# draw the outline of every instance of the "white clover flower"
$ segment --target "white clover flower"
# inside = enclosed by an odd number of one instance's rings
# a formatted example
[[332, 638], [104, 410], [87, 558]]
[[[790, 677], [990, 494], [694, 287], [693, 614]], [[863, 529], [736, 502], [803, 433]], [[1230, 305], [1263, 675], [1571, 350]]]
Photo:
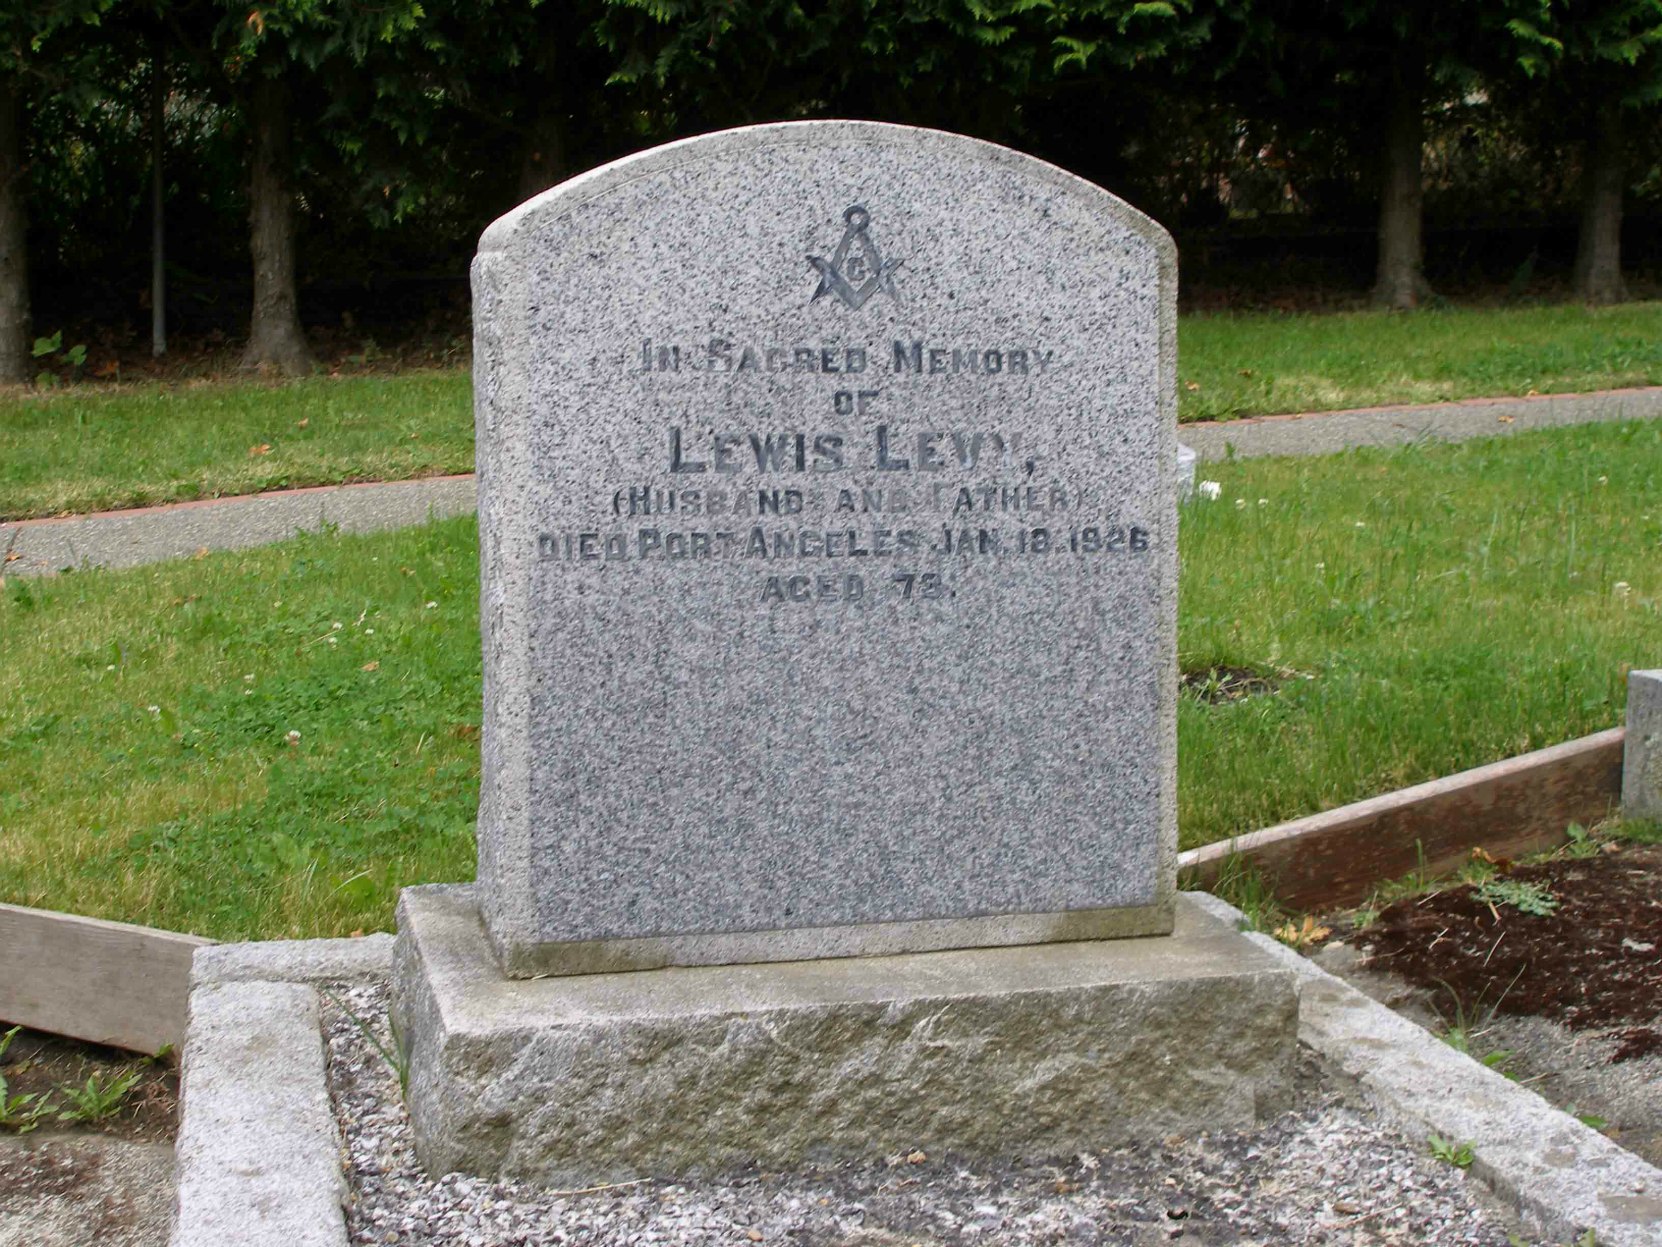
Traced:
[[1235, 507], [1238, 509], [1244, 509], [1246, 505], [1246, 500], [1243, 498], [1237, 498], [1234, 503]]
[[1600, 475], [1597, 479], [1598, 485], [1608, 485], [1608, 477], [1604, 475]]
[[255, 679], [255, 675], [252, 673], [245, 673], [242, 678], [245, 683], [253, 683]]
[[425, 603], [424, 609], [435, 609], [437, 605], [436, 601], [429, 601]]
[[364, 629], [364, 634], [367, 636], [371, 636], [375, 634], [375, 629], [371, 628]]
[[328, 644], [332, 646], [338, 644], [338, 638], [331, 635], [326, 638]]
[[1354, 525], [1355, 528], [1360, 529], [1364, 528], [1367, 526], [1365, 522], [1361, 521], [1356, 521]]
[[286, 743], [291, 747], [296, 746], [300, 743], [301, 735], [299, 731], [290, 729], [285, 736]]
[[1267, 506], [1269, 500], [1266, 498], [1259, 498], [1257, 501], [1257, 506], [1262, 507]]
[[160, 707], [157, 705], [150, 705], [146, 707], [146, 710], [154, 716], [159, 716], [160, 712]]
[[343, 626], [340, 621], [335, 621], [331, 623], [331, 629], [339, 631]]
[[1316, 571], [1325, 571], [1325, 561], [1320, 561], [1314, 564]]
[[1618, 581], [1613, 586], [1613, 592], [1617, 597], [1624, 598], [1630, 595], [1632, 591], [1630, 584], [1624, 581]]
[[1217, 500], [1221, 495], [1221, 483], [1214, 480], [1201, 480], [1198, 485], [1198, 491], [1200, 496], [1208, 500]]

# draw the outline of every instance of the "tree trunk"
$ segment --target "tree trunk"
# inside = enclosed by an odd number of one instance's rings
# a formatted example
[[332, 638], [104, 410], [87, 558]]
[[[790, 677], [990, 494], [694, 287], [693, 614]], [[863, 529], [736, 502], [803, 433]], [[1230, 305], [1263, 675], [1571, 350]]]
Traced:
[[1621, 273], [1620, 239], [1626, 174], [1626, 156], [1619, 108], [1613, 105], [1600, 108], [1585, 149], [1582, 179], [1582, 213], [1574, 275], [1575, 293], [1589, 303], [1608, 304], [1623, 301], [1628, 297]]
[[152, 354], [155, 359], [166, 355], [165, 205], [164, 157], [165, 153], [165, 105], [164, 52], [159, 38], [152, 44], [150, 125], [152, 149], [152, 266], [151, 299], [152, 321]]
[[21, 84], [11, 77], [0, 76], [0, 383], [26, 383], [30, 378], [30, 322], [27, 256], [27, 202], [22, 143], [24, 123]]
[[558, 114], [544, 112], [536, 120], [526, 136], [522, 156], [517, 202], [524, 202], [557, 184], [567, 176], [565, 124]]
[[1382, 189], [1378, 233], [1378, 265], [1373, 297], [1374, 303], [1394, 309], [1411, 310], [1429, 290], [1423, 274], [1422, 213], [1422, 157], [1424, 137], [1422, 75], [1399, 69], [1393, 71], [1386, 111]]
[[308, 374], [315, 365], [298, 321], [295, 252], [295, 209], [291, 186], [292, 168], [289, 88], [284, 77], [257, 74], [249, 98], [249, 121], [252, 132], [250, 191], [250, 235], [254, 292], [249, 341], [241, 362], [245, 370], [275, 371], [290, 376]]

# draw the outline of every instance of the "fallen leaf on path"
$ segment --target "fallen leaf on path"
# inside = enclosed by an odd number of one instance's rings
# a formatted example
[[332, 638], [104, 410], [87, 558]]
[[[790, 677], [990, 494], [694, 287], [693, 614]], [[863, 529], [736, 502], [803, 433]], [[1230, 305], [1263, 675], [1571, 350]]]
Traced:
[[269, 454], [272, 448], [270, 444], [259, 444], [249, 448], [248, 453], [249, 457], [257, 457]]
[[1289, 922], [1274, 931], [1274, 938], [1295, 948], [1302, 948], [1325, 940], [1331, 933], [1331, 928], [1317, 924], [1313, 916], [1306, 915], [1301, 925]]

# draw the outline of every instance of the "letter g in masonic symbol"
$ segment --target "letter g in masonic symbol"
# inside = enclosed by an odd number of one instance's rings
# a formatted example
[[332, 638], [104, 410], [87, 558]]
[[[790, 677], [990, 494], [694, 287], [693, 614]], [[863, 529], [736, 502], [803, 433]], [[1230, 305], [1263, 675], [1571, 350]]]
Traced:
[[834, 256], [829, 261], [820, 256], [808, 256], [808, 261], [821, 278], [811, 302], [834, 292], [850, 309], [859, 310], [876, 292], [883, 291], [898, 299], [893, 274], [902, 264], [902, 260], [883, 260], [868, 231], [871, 215], [865, 207], [855, 204], [844, 212], [846, 227]]

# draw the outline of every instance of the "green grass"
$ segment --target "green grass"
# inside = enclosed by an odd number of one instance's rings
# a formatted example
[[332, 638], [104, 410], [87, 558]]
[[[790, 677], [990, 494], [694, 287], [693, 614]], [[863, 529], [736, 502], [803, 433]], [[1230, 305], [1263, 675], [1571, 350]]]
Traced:
[[[468, 374], [456, 370], [309, 380], [294, 383], [200, 382], [179, 386], [102, 387], [88, 384], [48, 393], [0, 395], [0, 519], [105, 509], [355, 480], [394, 479], [471, 470], [473, 453]], [[1437, 310], [1409, 315], [1367, 312], [1314, 315], [1198, 315], [1180, 322], [1180, 415], [1186, 420], [1486, 396], [1662, 384], [1662, 302], [1595, 310], [1574, 306]]]
[[[480, 700], [475, 526], [463, 519], [376, 537], [312, 537], [264, 549], [122, 572], [5, 582], [0, 611], [0, 899], [233, 938], [322, 935], [389, 927], [396, 886], [472, 876]], [[1291, 672], [1279, 691], [1210, 704], [1188, 694], [1179, 701], [1180, 823], [1185, 846], [1203, 843], [1620, 723], [1626, 666], [1662, 666], [1662, 422], [1582, 427], [1490, 441], [1313, 459], [1206, 465], [1224, 496], [1183, 510], [1180, 652], [1185, 667], [1225, 664]]]
[[1285, 670], [1290, 675], [1279, 694], [1211, 704], [1186, 696], [1179, 706], [1179, 819], [1185, 848], [1617, 725], [1625, 705], [1625, 670], [1662, 662], [1662, 423], [1645, 422], [1316, 459], [1203, 464], [1201, 475], [1219, 481], [1222, 498], [1184, 508], [1179, 647], [1184, 667], [1232, 665]]
[[1662, 384], [1662, 302], [1592, 309], [1577, 305], [1429, 310], [1409, 315], [1390, 313], [1200, 315], [1183, 318], [1179, 327], [1180, 419], [1194, 420], [1491, 396], [1565, 392]]
[[469, 375], [463, 371], [424, 371], [400, 375], [310, 379], [286, 384], [215, 382], [121, 388], [86, 385], [24, 396], [0, 397], [0, 519], [115, 508], [346, 481], [396, 479], [468, 471], [474, 466]]
[[474, 522], [468, 518], [369, 539], [304, 538], [276, 547], [113, 574], [78, 573], [47, 580], [8, 580], [0, 597], [0, 797], [0, 896], [19, 903], [103, 915], [226, 938], [343, 933], [388, 925], [396, 885], [472, 876], [480, 691]]

